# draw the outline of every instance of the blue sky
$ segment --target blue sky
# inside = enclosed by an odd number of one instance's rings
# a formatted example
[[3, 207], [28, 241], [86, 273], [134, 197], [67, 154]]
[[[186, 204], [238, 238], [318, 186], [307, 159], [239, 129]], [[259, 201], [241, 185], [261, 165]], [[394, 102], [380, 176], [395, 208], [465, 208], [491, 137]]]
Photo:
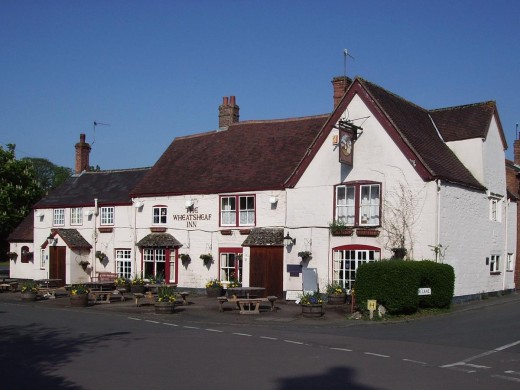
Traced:
[[[505, 157], [512, 158], [515, 124], [520, 121], [520, 2], [510, 0], [480, 1], [328, 1], [265, 0], [261, 1], [133, 1], [129, 0], [53, 1], [0, 0], [0, 144], [16, 143], [17, 157], [42, 157], [62, 166], [74, 167], [74, 146], [83, 132], [92, 146], [90, 163], [106, 169], [152, 166], [175, 137], [218, 128], [218, 108], [223, 96], [236, 95], [241, 120], [284, 118], [329, 113], [332, 108], [331, 78], [344, 73], [343, 49], [348, 49], [354, 58], [347, 61], [347, 76], [361, 76], [427, 109], [496, 100], [509, 147]], [[94, 122], [110, 124], [94, 126]]]

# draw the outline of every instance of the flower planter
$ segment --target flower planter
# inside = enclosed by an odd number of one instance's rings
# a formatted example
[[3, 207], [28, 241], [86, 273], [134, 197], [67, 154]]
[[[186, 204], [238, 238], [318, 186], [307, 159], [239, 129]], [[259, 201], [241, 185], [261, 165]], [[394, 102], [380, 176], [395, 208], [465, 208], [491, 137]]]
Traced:
[[380, 232], [376, 229], [357, 229], [356, 231], [356, 235], [360, 237], [378, 237]]
[[349, 229], [343, 229], [335, 230], [331, 230], [331, 235], [336, 236], [352, 236], [353, 234], [353, 229]]
[[37, 293], [35, 292], [22, 292], [21, 295], [21, 300], [24, 301], [35, 301], [37, 297]]
[[158, 314], [170, 314], [174, 313], [175, 309], [175, 302], [156, 302], [154, 306], [155, 308], [155, 313]]
[[328, 295], [327, 300], [327, 304], [332, 305], [341, 305], [345, 304], [346, 300], [346, 294], [335, 294], [333, 295]]
[[223, 289], [220, 287], [216, 288], [206, 288], [206, 292], [208, 297], [218, 297], [222, 296], [223, 292]]
[[88, 305], [88, 294], [82, 294], [78, 295], [71, 295], [70, 298], [70, 303], [71, 307], [87, 307]]
[[302, 309], [302, 313], [303, 317], [310, 318], [318, 318], [322, 316], [323, 314], [323, 305], [321, 304], [303, 304], [301, 305]]
[[137, 293], [144, 294], [146, 290], [146, 287], [143, 285], [131, 285], [130, 290], [131, 293]]

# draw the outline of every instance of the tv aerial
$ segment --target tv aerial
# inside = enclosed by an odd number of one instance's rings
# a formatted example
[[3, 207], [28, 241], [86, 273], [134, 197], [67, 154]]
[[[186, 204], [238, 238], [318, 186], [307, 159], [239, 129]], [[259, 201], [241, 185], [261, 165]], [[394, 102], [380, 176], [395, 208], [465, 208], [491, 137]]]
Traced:
[[96, 126], [102, 125], [103, 126], [109, 126], [111, 125], [107, 123], [103, 123], [95, 121], [93, 123], [93, 140], [91, 144], [92, 146], [95, 142], [95, 132]]

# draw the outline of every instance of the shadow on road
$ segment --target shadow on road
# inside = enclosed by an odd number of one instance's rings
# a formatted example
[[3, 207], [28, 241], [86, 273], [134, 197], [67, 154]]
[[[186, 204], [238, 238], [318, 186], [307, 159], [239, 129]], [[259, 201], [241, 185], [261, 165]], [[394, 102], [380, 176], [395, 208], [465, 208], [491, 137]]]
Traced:
[[0, 358], [1, 370], [0, 379], [1, 387], [7, 389], [37, 388], [48, 389], [81, 389], [83, 388], [55, 374], [54, 369], [70, 361], [72, 357], [79, 354], [87, 349], [97, 348], [99, 344], [109, 339], [126, 335], [128, 332], [116, 332], [94, 336], [86, 335], [71, 337], [66, 328], [58, 329], [46, 329], [34, 324], [30, 324], [23, 326], [0, 326]]
[[361, 390], [375, 390], [375, 388], [354, 383], [354, 370], [347, 367], [333, 367], [328, 371], [321, 375], [297, 376], [299, 377], [281, 379], [277, 389], [282, 390], [292, 390], [296, 389], [300, 390], [313, 389], [338, 389]]

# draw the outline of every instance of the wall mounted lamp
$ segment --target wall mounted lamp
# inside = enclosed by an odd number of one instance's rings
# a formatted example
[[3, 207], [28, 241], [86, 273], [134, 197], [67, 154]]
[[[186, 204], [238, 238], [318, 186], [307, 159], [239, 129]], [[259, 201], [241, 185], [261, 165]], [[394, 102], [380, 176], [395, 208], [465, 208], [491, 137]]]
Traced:
[[296, 243], [296, 239], [295, 238], [293, 239], [287, 232], [287, 234], [284, 238], [284, 246], [287, 247], [291, 247]]
[[194, 202], [193, 199], [189, 199], [185, 201], [185, 208], [188, 210], [192, 210], [194, 206]]
[[278, 202], [278, 198], [275, 196], [270, 196], [269, 199], [270, 204], [276, 204]]
[[54, 237], [52, 236], [54, 235], [50, 234], [47, 239], [48, 245], [53, 246], [57, 245], [58, 240], [59, 239]]
[[139, 201], [138, 201], [134, 203], [134, 207], [137, 209], [141, 208], [142, 206], [143, 208], [143, 202]]

